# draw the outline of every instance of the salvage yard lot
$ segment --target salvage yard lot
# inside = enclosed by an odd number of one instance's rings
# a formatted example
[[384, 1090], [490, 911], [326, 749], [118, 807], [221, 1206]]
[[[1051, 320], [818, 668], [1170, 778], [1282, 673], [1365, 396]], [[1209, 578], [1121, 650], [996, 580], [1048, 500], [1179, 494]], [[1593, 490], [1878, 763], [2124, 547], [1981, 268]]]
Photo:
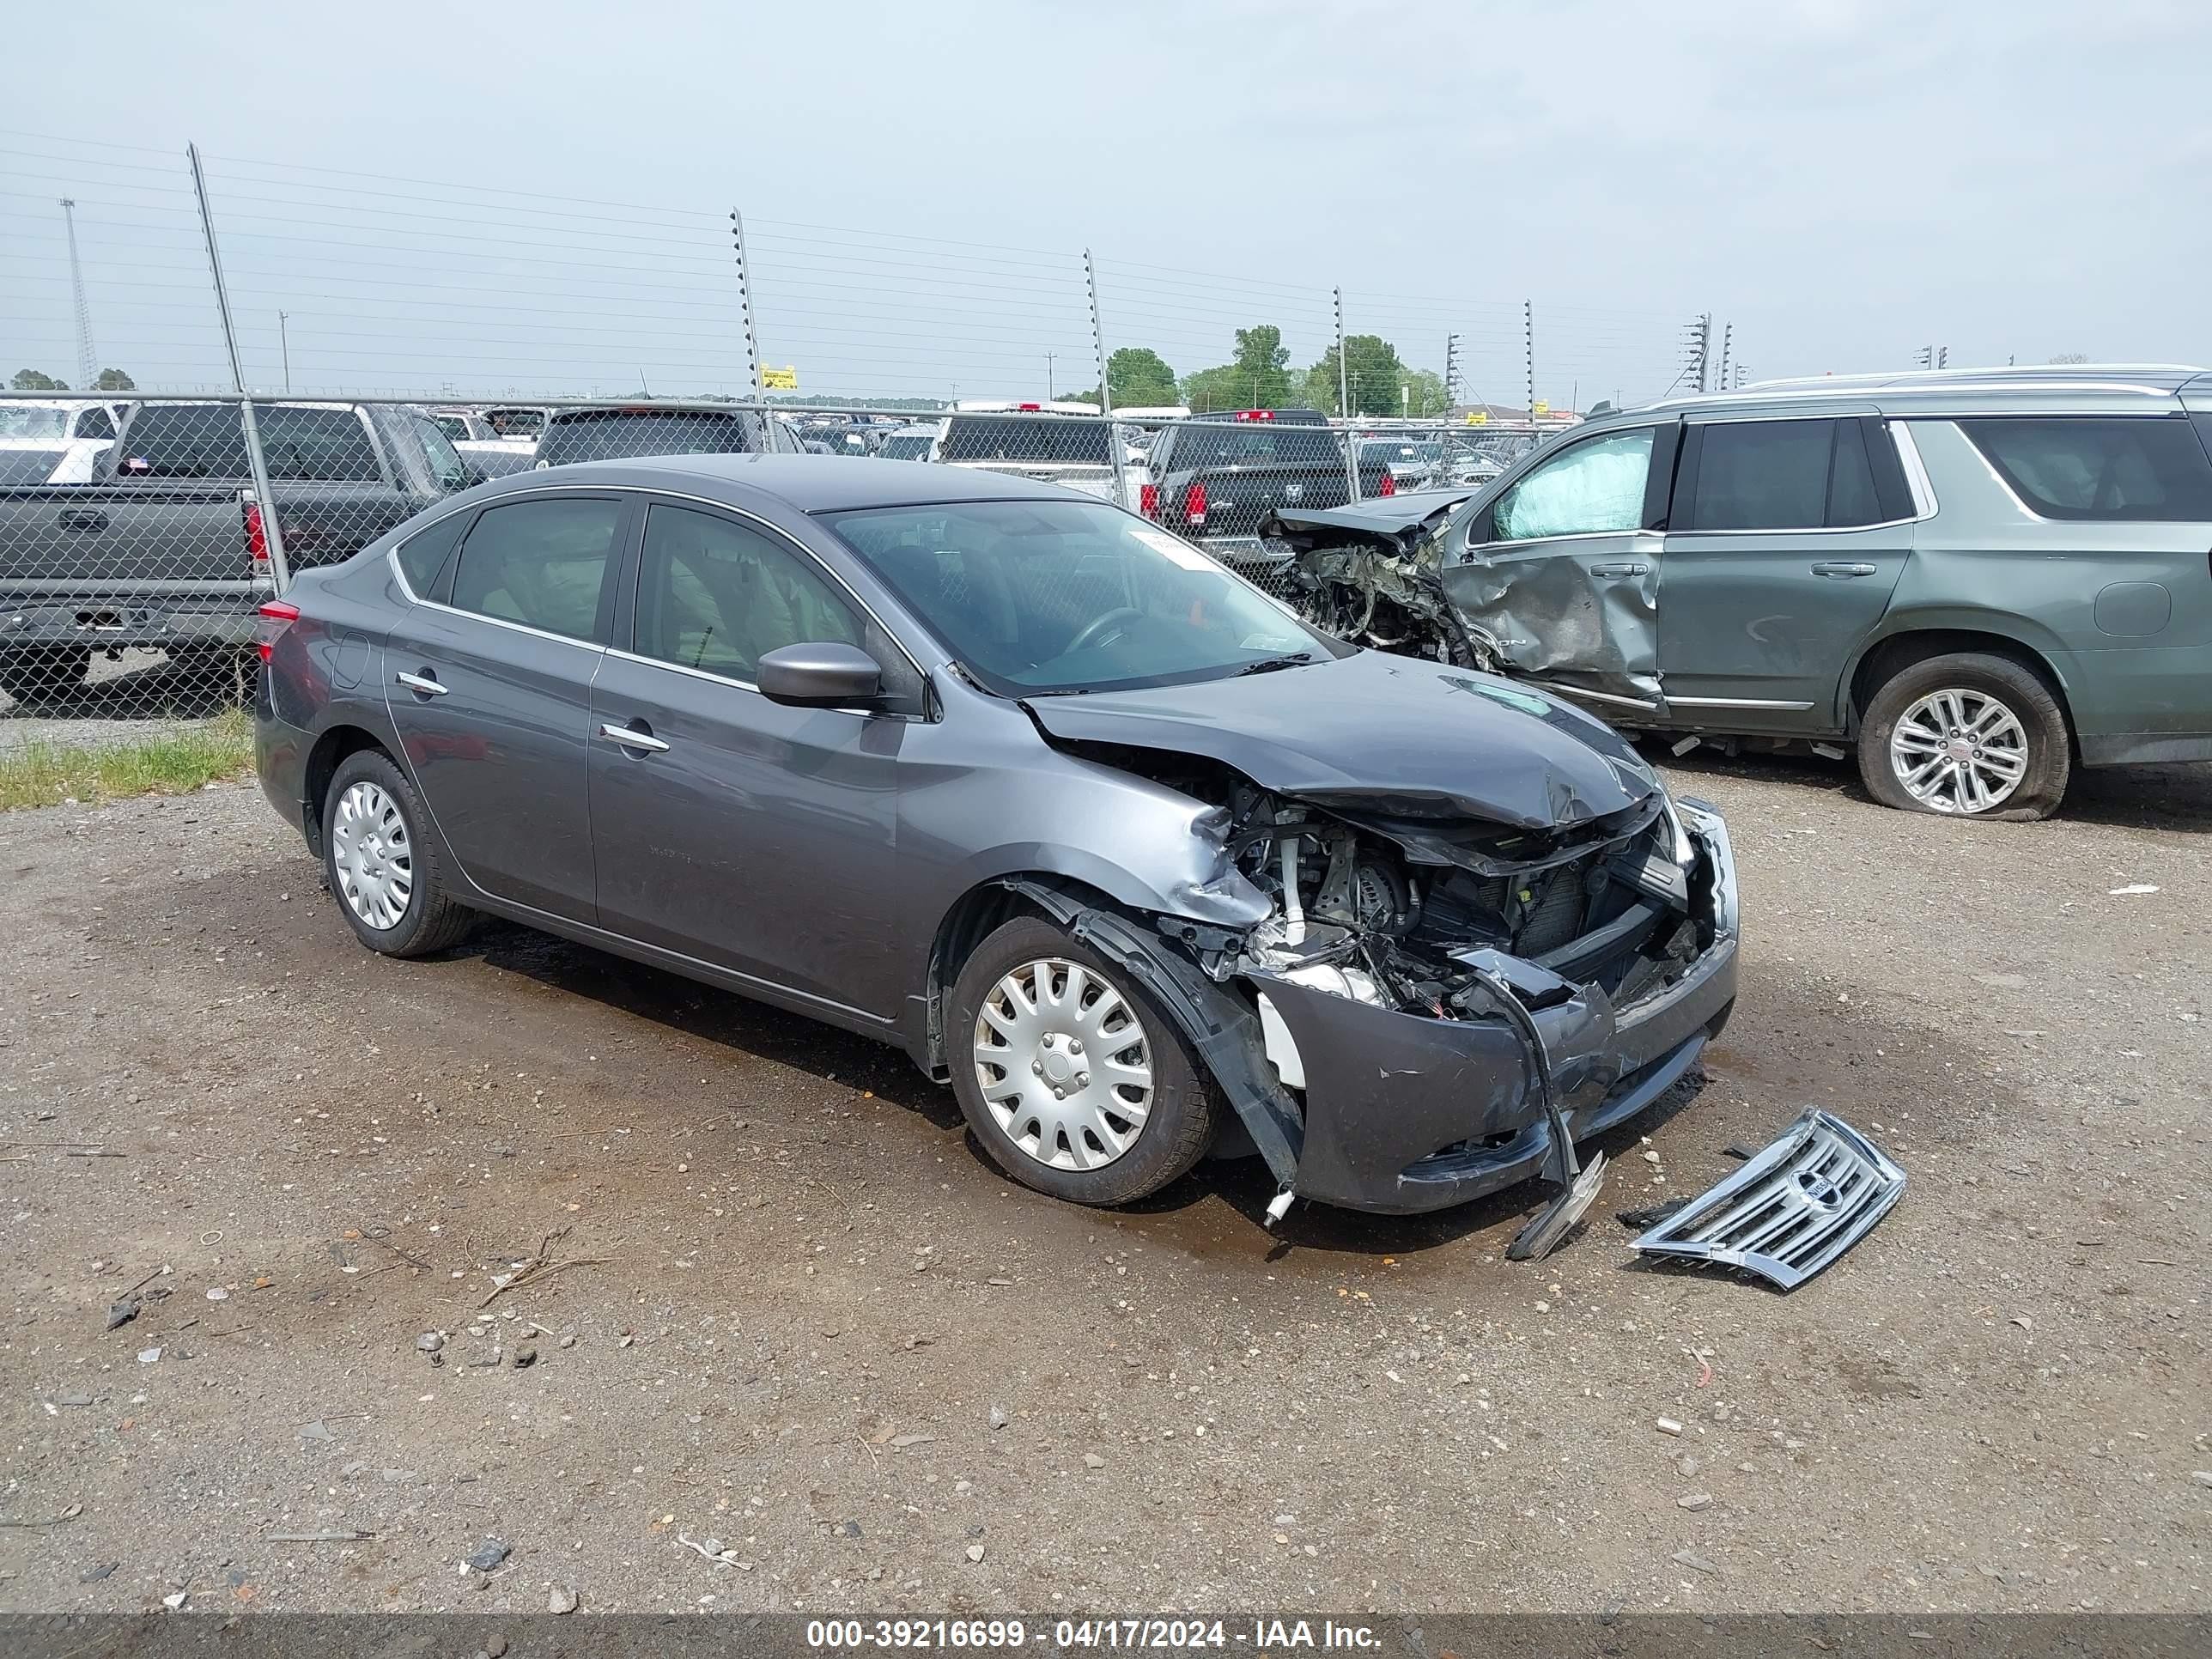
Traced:
[[[1256, 1223], [1269, 1188], [1258, 1164], [1208, 1165], [1134, 1212], [1085, 1212], [1013, 1187], [971, 1149], [951, 1101], [896, 1054], [673, 978], [503, 926], [446, 960], [400, 964], [355, 945], [302, 848], [251, 787], [0, 817], [8, 953], [0, 965], [0, 1396], [9, 1403], [0, 1502], [0, 1607], [144, 1610], [185, 1589], [194, 1607], [538, 1612], [565, 1585], [586, 1609], [1079, 1611], [1112, 1607], [2199, 1608], [2212, 1597], [2212, 1378], [2205, 1329], [2212, 1218], [2204, 1137], [2212, 782], [2201, 769], [2088, 776], [2057, 821], [1959, 825], [1875, 808], [1835, 765], [1691, 759], [1669, 781], [1728, 813], [1744, 884], [1743, 1000], [1701, 1079], [1609, 1145], [1618, 1166], [1585, 1231], [1543, 1265], [1501, 1260], [1537, 1188], [1411, 1222], [1296, 1208], [1275, 1237]], [[1900, 1206], [1830, 1273], [1789, 1297], [1719, 1275], [1639, 1267], [1613, 1211], [1702, 1188], [1811, 1103], [1840, 1112], [1911, 1171]], [[106, 1333], [108, 1304], [165, 1262], [167, 1297]], [[574, 1267], [496, 1296], [493, 1277], [546, 1248]], [[458, 1566], [489, 1536], [514, 1547], [488, 1581]], [[726, 1545], [738, 1565], [708, 1561], [678, 1537]]]

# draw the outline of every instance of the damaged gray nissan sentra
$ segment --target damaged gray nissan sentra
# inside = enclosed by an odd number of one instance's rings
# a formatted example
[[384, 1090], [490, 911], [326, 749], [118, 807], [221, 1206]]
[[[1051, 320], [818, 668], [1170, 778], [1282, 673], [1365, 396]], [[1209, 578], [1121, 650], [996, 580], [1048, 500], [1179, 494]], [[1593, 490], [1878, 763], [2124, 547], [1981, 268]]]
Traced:
[[471, 489], [264, 605], [255, 742], [263, 789], [321, 858], [342, 915], [369, 949], [408, 957], [450, 946], [479, 911], [507, 917], [896, 1043], [953, 1089], [980, 1144], [1015, 1179], [1079, 1203], [1122, 1204], [1158, 1190], [1213, 1149], [1264, 1157], [1279, 1196], [1397, 1213], [1449, 1206], [1540, 1172], [1572, 1182], [1576, 1145], [1646, 1107], [1687, 1069], [1733, 1006], [1738, 951], [1735, 876], [1726, 830], [1711, 809], [1672, 799], [1650, 768], [1608, 727], [1548, 696], [1477, 673], [1356, 648], [1316, 631], [1170, 533], [1117, 507], [1030, 480], [842, 458], [702, 456], [592, 464], [520, 474]]

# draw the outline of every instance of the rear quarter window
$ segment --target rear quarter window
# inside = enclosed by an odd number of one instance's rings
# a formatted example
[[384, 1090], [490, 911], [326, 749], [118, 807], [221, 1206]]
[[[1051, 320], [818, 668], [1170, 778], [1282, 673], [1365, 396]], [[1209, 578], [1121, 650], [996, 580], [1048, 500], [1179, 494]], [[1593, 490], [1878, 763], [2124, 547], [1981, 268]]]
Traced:
[[1993, 469], [2030, 509], [2043, 518], [2067, 521], [2212, 522], [2212, 461], [2186, 417], [2133, 416], [2009, 416], [1960, 420], [1956, 423]]

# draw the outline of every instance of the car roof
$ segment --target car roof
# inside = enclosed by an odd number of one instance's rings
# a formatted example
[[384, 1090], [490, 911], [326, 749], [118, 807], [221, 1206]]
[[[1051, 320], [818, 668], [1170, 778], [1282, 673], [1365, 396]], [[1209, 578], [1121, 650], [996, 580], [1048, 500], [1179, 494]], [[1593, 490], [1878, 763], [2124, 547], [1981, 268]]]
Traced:
[[493, 494], [574, 481], [574, 485], [618, 484], [705, 495], [736, 506], [753, 506], [766, 499], [805, 514], [880, 507], [924, 505], [983, 500], [1072, 501], [1097, 504], [1097, 497], [1034, 480], [970, 468], [916, 467], [910, 463], [830, 454], [717, 453], [594, 461], [517, 473], [492, 482]]

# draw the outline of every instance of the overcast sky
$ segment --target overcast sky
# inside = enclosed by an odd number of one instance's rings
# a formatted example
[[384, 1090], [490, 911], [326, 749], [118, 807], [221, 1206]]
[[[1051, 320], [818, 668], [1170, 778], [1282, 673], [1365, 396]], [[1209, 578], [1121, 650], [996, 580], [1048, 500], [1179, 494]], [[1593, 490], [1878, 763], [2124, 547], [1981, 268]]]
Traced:
[[754, 238], [763, 352], [816, 390], [1024, 394], [1091, 384], [1081, 251], [1097, 254], [1109, 345], [1154, 343], [1180, 372], [1227, 361], [1238, 321], [1277, 321], [1301, 366], [1319, 354], [1340, 285], [1352, 331], [1384, 332], [1411, 362], [1440, 368], [1445, 333], [1460, 332], [1477, 395], [1521, 401], [1521, 302], [1534, 299], [1539, 397], [1653, 396], [1678, 367], [1680, 325], [1701, 311], [1734, 325], [1735, 354], [1759, 376], [1905, 366], [1922, 344], [1948, 344], [1954, 366], [2081, 351], [2102, 360], [2212, 362], [2212, 6], [2196, 0], [1810, 0], [1717, 3], [1063, 3], [568, 4], [264, 6], [20, 7], [0, 167], [0, 356], [70, 375], [76, 361], [54, 196], [77, 196], [101, 358], [184, 384], [222, 377], [179, 155], [188, 138], [205, 149], [255, 380], [274, 380], [287, 342], [302, 385], [740, 388], [744, 361], [726, 211], [741, 205]]

